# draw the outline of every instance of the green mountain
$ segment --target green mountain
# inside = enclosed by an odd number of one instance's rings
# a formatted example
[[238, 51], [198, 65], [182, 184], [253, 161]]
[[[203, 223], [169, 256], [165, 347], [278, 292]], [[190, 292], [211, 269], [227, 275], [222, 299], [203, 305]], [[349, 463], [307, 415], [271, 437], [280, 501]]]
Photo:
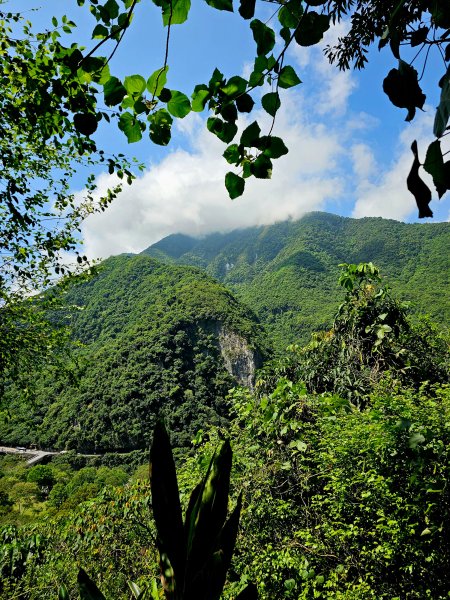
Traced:
[[226, 394], [236, 382], [250, 386], [256, 369], [267, 353], [260, 328], [254, 315], [240, 304], [226, 289], [201, 270], [190, 267], [162, 264], [145, 255], [129, 256], [123, 255], [106, 260], [100, 267], [100, 274], [89, 282], [75, 287], [68, 293], [67, 304], [72, 307], [64, 317], [72, 323], [75, 338], [84, 345], [76, 354], [76, 363], [70, 372], [66, 369], [40, 374], [35, 386], [33, 412], [13, 387], [9, 392], [9, 404], [14, 418], [0, 424], [0, 438], [4, 444], [38, 444], [42, 447], [62, 449], [71, 448], [86, 452], [102, 452], [110, 450], [128, 450], [148, 447], [156, 416], [163, 414], [175, 436], [176, 445], [187, 445], [197, 431], [208, 424], [223, 423], [227, 415]]
[[450, 320], [449, 276], [450, 272], [450, 223], [407, 224], [380, 218], [353, 219], [318, 212], [309, 214], [297, 221], [287, 221], [268, 226], [254, 227], [223, 234], [212, 234], [200, 239], [178, 234], [169, 236], [148, 248], [144, 253], [169, 263], [195, 265], [222, 282], [241, 300], [254, 310], [271, 335], [277, 350], [282, 351], [288, 343], [309, 341], [311, 332], [328, 327], [343, 294], [337, 284], [340, 263], [373, 262], [379, 267], [398, 297], [412, 302], [414, 311], [428, 314], [438, 323], [447, 325]]

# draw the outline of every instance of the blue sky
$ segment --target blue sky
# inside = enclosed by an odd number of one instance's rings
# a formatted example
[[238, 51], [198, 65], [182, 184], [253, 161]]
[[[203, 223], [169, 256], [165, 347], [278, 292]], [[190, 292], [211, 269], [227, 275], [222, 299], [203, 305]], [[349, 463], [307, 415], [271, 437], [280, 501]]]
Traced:
[[[375, 47], [369, 55], [369, 65], [364, 71], [343, 73], [328, 64], [320, 48], [294, 48], [288, 52], [288, 62], [294, 66], [303, 83], [293, 90], [286, 90], [273, 134], [284, 138], [290, 150], [289, 155], [275, 161], [272, 181], [247, 180], [245, 196], [231, 202], [223, 185], [224, 174], [229, 168], [221, 156], [226, 146], [205, 130], [205, 116], [192, 113], [176, 124], [170, 146], [166, 148], [155, 147], [147, 137], [137, 144], [128, 145], [122, 133], [114, 126], [102, 127], [99, 134], [100, 145], [110, 152], [121, 151], [142, 161], [146, 170], [131, 187], [125, 190], [106, 212], [89, 218], [83, 228], [86, 252], [91, 258], [126, 252], [137, 252], [166, 235], [177, 231], [199, 236], [214, 231], [269, 223], [288, 218], [297, 218], [310, 210], [324, 210], [347, 216], [380, 216], [407, 221], [415, 221], [417, 210], [405, 182], [412, 160], [409, 144], [417, 137], [422, 154], [431, 138], [434, 109], [438, 102], [437, 82], [444, 72], [442, 62], [430, 55], [423, 83], [427, 96], [426, 110], [410, 124], [403, 122], [407, 111], [393, 107], [382, 90], [382, 80], [396, 62], [387, 48], [380, 53]], [[190, 94], [195, 84], [207, 82], [216, 66], [227, 76], [248, 73], [254, 54], [254, 43], [248, 25], [238, 15], [213, 10], [202, 0], [193, 0], [188, 22], [172, 29], [169, 58], [170, 65], [168, 87]], [[142, 0], [133, 23], [111, 65], [111, 72], [120, 76], [138, 73], [146, 77], [163, 64], [165, 35], [158, 9], [148, 0]], [[91, 47], [88, 33], [95, 24], [86, 7], [79, 9], [74, 0], [41, 0], [42, 9], [29, 15], [37, 29], [49, 26], [51, 15], [67, 14], [78, 23], [76, 38]], [[436, 199], [432, 204], [436, 221], [449, 219], [449, 202]], [[27, 10], [40, 6], [39, 0], [12, 0], [6, 4], [12, 10]], [[344, 24], [328, 33], [324, 44], [332, 41], [346, 29]], [[258, 2], [263, 8], [258, 16], [265, 21], [273, 7], [268, 3]], [[100, 190], [111, 184], [111, 177], [99, 173]], [[256, 115], [269, 127], [269, 121], [262, 113]], [[242, 128], [256, 117], [242, 118]], [[420, 59], [414, 66], [421, 69]]]

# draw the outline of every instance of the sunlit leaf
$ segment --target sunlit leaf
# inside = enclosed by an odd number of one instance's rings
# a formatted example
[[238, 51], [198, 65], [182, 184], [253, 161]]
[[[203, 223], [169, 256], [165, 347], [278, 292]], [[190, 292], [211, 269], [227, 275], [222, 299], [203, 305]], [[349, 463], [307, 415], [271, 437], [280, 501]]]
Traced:
[[157, 70], [148, 78], [147, 83], [147, 89], [154, 98], [159, 96], [167, 81], [167, 73], [169, 68], [170, 67], [166, 66]]
[[171, 97], [167, 104], [167, 108], [171, 115], [177, 118], [184, 118], [191, 110], [191, 105], [189, 99], [186, 95], [179, 91], [171, 90]]

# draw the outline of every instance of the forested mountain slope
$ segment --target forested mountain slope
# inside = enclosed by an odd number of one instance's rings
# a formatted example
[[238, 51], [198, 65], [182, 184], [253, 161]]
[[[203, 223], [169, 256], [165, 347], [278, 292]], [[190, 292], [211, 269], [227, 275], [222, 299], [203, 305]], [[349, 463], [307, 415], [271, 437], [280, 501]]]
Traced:
[[220, 423], [227, 414], [224, 398], [229, 388], [237, 382], [248, 385], [265, 352], [259, 326], [253, 314], [242, 306], [227, 290], [202, 271], [190, 267], [162, 264], [147, 256], [122, 256], [109, 259], [101, 265], [99, 276], [70, 290], [66, 303], [72, 307], [65, 317], [72, 324], [74, 336], [84, 344], [76, 355], [76, 363], [71, 370], [38, 374], [32, 412], [29, 402], [21, 406], [21, 395], [11, 388], [8, 401], [15, 418], [0, 422], [0, 438], [3, 443], [26, 445], [34, 443], [51, 448], [73, 448], [86, 451], [128, 450], [147, 447], [156, 415], [165, 415], [179, 445], [189, 443], [194, 433], [209, 423]]
[[342, 294], [336, 285], [339, 263], [375, 262], [398, 296], [413, 303], [413, 310], [428, 314], [440, 324], [448, 324], [450, 320], [450, 300], [448, 292], [450, 265], [450, 223], [407, 224], [380, 218], [353, 219], [318, 212], [309, 214], [297, 221], [287, 221], [268, 226], [237, 230], [224, 234], [212, 234], [200, 239], [178, 234], [169, 236], [148, 248], [145, 253], [165, 261], [199, 266], [221, 281], [254, 310], [273, 336], [277, 349], [282, 350], [291, 342], [307, 342], [312, 331], [329, 326]]

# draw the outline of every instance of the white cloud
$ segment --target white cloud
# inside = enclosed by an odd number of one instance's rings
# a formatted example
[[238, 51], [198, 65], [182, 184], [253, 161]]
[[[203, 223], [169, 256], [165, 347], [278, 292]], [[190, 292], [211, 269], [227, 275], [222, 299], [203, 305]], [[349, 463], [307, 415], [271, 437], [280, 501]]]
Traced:
[[[338, 134], [320, 124], [303, 122], [298, 116], [302, 111], [298, 110], [301, 100], [293, 93], [285, 101], [276, 124], [275, 134], [283, 138], [290, 149], [289, 154], [275, 161], [272, 181], [248, 179], [244, 196], [231, 202], [224, 186], [224, 175], [230, 168], [221, 156], [226, 147], [205, 129], [203, 121], [196, 115], [183, 122], [183, 131], [189, 133], [192, 152], [178, 149], [171, 152], [158, 164], [151, 165], [130, 187], [126, 187], [105, 213], [91, 216], [83, 225], [84, 251], [90, 258], [103, 257], [122, 252], [138, 252], [168, 234], [178, 232], [196, 235], [254, 225], [271, 223], [291, 217], [298, 218], [309, 211], [323, 208], [327, 200], [336, 198], [343, 190], [337, 171], [337, 160], [342, 151]], [[103, 175], [98, 179], [99, 193], [112, 183], [111, 176]], [[260, 123], [269, 125], [265, 115], [258, 115]]]
[[[364, 148], [354, 159], [354, 168], [357, 179], [356, 200], [352, 216], [356, 217], [371, 216], [378, 216], [403, 220], [417, 213], [414, 198], [408, 190], [406, 184], [406, 179], [411, 168], [413, 157], [411, 150], [411, 144], [414, 139], [418, 141], [420, 160], [423, 161], [425, 150], [430, 142], [430, 132], [433, 126], [434, 111], [430, 107], [426, 107], [426, 112], [418, 114], [413, 122], [403, 130], [400, 136], [394, 159], [387, 169], [383, 170], [377, 166], [369, 148]], [[422, 168], [420, 175], [430, 189], [434, 189], [431, 178]]]

